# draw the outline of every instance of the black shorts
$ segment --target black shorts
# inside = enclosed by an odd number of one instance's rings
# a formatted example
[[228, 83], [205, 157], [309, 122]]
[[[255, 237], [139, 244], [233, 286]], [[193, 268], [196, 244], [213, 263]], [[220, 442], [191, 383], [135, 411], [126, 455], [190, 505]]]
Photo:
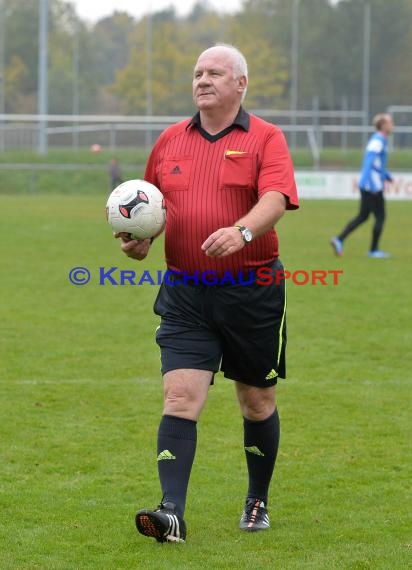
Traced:
[[[215, 373], [220, 369], [227, 378], [258, 387], [268, 387], [276, 384], [278, 377], [286, 378], [285, 354], [286, 342], [286, 301], [285, 284], [283, 280], [277, 285], [275, 277], [272, 283], [265, 285], [254, 282], [248, 285], [236, 284], [215, 285], [171, 283], [163, 282], [154, 305], [154, 312], [162, 318], [156, 333], [156, 339], [161, 351], [162, 374], [175, 369], [192, 369], [207, 370]], [[281, 262], [277, 260], [269, 265], [274, 273], [283, 269]]]

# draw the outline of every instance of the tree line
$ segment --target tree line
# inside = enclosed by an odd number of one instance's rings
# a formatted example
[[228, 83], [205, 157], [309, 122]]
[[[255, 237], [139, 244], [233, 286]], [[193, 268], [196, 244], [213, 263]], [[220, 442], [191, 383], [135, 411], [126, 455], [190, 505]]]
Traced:
[[[247, 58], [249, 66], [249, 85], [246, 104], [249, 109], [289, 109], [291, 100], [292, 0], [244, 0], [240, 11], [233, 14], [218, 14], [204, 1], [199, 1], [188, 16], [180, 18], [172, 7], [137, 19], [124, 12], [116, 12], [91, 26], [79, 18], [72, 4], [61, 0], [49, 0], [48, 78], [49, 112], [55, 114], [72, 113], [89, 114], [146, 114], [149, 106], [152, 114], [192, 114], [191, 83], [193, 66], [200, 51], [218, 42], [231, 43], [240, 48]], [[364, 0], [299, 0], [297, 18], [297, 104], [300, 109], [311, 108], [360, 110], [362, 105], [363, 58], [364, 50]], [[377, 112], [392, 104], [411, 104], [412, 76], [410, 69], [410, 55], [412, 51], [412, 0], [368, 0], [370, 5], [370, 112]], [[5, 111], [9, 113], [35, 113], [37, 108], [38, 62], [38, 0], [3, 0], [2, 26], [4, 53], [0, 55]]]

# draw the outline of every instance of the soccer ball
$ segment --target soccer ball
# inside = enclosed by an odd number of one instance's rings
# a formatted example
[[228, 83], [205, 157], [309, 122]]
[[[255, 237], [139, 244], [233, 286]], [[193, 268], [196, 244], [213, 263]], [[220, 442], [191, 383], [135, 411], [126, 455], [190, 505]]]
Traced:
[[111, 193], [108, 199], [106, 207], [106, 212], [107, 220], [115, 232], [121, 232], [128, 233], [132, 239], [136, 239], [141, 240], [158, 236], [164, 229], [166, 217], [163, 196], [159, 189], [147, 181], [137, 179], [127, 181], [116, 187]]

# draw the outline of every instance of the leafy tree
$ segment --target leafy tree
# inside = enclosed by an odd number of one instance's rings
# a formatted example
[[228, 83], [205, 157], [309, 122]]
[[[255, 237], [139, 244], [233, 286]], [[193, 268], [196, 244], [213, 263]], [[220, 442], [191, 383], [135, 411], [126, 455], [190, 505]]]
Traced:
[[96, 69], [101, 83], [106, 85], [111, 84], [115, 81], [116, 71], [125, 67], [128, 62], [131, 45], [130, 36], [135, 28], [136, 22], [132, 17], [125, 12], [116, 12], [112, 15], [104, 18], [97, 22], [95, 26], [90, 30], [90, 34], [92, 41], [92, 48], [95, 53]]
[[196, 58], [203, 49], [218, 40], [220, 23], [218, 16], [213, 13], [206, 14], [199, 20], [190, 23], [177, 18], [173, 13], [166, 17], [153, 19], [151, 50], [148, 49], [148, 21], [147, 17], [138, 24], [132, 38], [133, 45], [128, 65], [117, 73], [117, 79], [114, 90], [123, 102], [125, 113], [147, 113], [148, 91], [152, 93], [152, 110], [154, 114], [191, 114], [193, 110], [191, 90], [192, 73]]
[[[221, 15], [212, 10], [208, 2], [199, 0], [186, 18], [178, 18], [173, 7], [152, 14], [152, 38], [150, 50], [148, 44], [148, 17], [136, 20], [124, 12], [116, 12], [90, 27], [79, 19], [72, 4], [64, 0], [49, 0], [49, 110], [53, 113], [72, 113], [77, 100], [80, 113], [113, 113], [120, 112], [145, 114], [151, 101], [153, 114], [191, 114], [194, 110], [191, 93], [192, 70], [197, 57], [202, 50], [217, 42], [234, 43], [245, 55], [249, 64], [249, 87], [245, 105], [249, 108], [289, 108], [290, 94], [292, 0], [244, 0], [239, 13]], [[409, 62], [412, 51], [412, 0], [299, 0], [298, 103], [300, 108], [311, 107], [313, 97], [318, 97], [320, 108], [338, 108], [344, 96], [350, 109], [361, 109], [362, 100], [364, 2], [368, 1], [371, 7], [370, 82], [370, 113], [384, 109], [391, 104], [410, 104], [412, 81]], [[35, 112], [37, 105], [39, 0], [4, 0], [5, 38], [5, 99], [7, 112]]]
[[246, 3], [244, 11], [233, 17], [230, 32], [230, 41], [240, 49], [248, 61], [249, 73], [249, 82], [246, 103], [247, 108], [276, 108], [284, 106], [283, 102], [289, 79], [288, 61], [276, 40], [276, 36], [272, 31], [273, 21], [275, 14], [273, 7], [268, 13], [265, 9], [267, 3], [252, 1]]
[[[5, 90], [6, 112], [15, 113], [19, 113], [23, 107], [28, 107], [28, 103], [25, 99], [23, 86], [26, 82], [28, 74], [29, 73], [27, 67], [19, 55], [13, 55], [9, 63], [5, 69]], [[34, 113], [34, 103], [32, 100], [30, 106]]]
[[411, 45], [412, 3], [408, 0], [392, 0], [388, 2], [384, 0], [372, 0], [371, 5], [371, 83], [370, 87], [371, 107], [373, 112], [378, 112], [384, 109], [390, 104], [411, 104], [412, 78], [410, 58], [406, 55], [412, 53]]
[[[410, 0], [394, 0], [389, 3], [385, 0], [370, 0], [371, 19], [370, 24], [371, 31], [370, 44], [370, 108], [372, 113], [383, 110], [391, 103], [407, 102], [406, 88], [412, 89], [412, 77], [407, 69], [409, 65], [404, 56], [411, 49], [410, 34], [412, 15], [412, 4]], [[329, 43], [329, 54], [334, 54], [328, 65], [332, 86], [336, 100], [340, 93], [347, 95], [351, 108], [360, 110], [362, 103], [363, 61], [364, 47], [364, 3], [357, 0], [343, 0], [334, 7], [330, 30], [334, 41]]]
[[[37, 86], [38, 54], [38, 24], [39, 20], [38, 9], [38, 2], [34, 0], [5, 0], [4, 5], [5, 27], [5, 62], [6, 68], [10, 67], [12, 60], [17, 61], [16, 58], [24, 65], [26, 72], [21, 76], [18, 88], [21, 95], [25, 95], [36, 90]], [[18, 94], [7, 85], [7, 91], [8, 97], [6, 101], [7, 106], [12, 103], [11, 98]]]

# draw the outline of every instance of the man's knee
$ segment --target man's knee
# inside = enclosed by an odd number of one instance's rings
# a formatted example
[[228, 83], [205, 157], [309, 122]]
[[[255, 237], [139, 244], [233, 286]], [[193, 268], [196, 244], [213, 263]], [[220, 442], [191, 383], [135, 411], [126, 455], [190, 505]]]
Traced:
[[369, 217], [370, 213], [371, 212], [363, 212], [358, 216], [357, 220], [358, 224], [361, 224], [367, 221]]
[[164, 395], [164, 399], [165, 407], [168, 408], [169, 414], [173, 410], [177, 411], [180, 410], [184, 410], [191, 407], [193, 400], [192, 395], [186, 390], [184, 386], [180, 385], [174, 385], [171, 383], [165, 388]]
[[164, 413], [168, 415], [173, 415], [188, 419], [197, 420], [206, 400], [212, 374], [211, 372], [182, 369], [169, 372], [164, 375]]
[[375, 225], [375, 231], [381, 230], [384, 224], [385, 220], [385, 211], [375, 212], [375, 222], [374, 227]]
[[276, 409], [276, 404], [275, 387], [263, 388], [258, 388], [250, 386], [246, 387], [240, 383], [237, 387], [238, 398], [242, 414], [245, 418], [256, 421], [260, 421], [265, 419], [271, 415]]
[[385, 212], [380, 212], [376, 217], [376, 222], [382, 226], [384, 224], [385, 218], [386, 217]]
[[384, 224], [384, 220], [377, 220], [374, 225], [374, 226], [373, 230], [375, 234], [381, 233], [383, 229]]

